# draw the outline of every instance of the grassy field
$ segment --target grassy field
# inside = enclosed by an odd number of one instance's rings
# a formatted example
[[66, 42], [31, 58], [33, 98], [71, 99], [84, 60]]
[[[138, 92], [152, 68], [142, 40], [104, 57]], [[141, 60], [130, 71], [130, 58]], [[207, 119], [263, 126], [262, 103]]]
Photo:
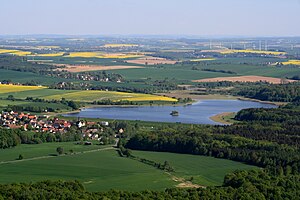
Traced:
[[[142, 190], [163, 190], [166, 188], [175, 187], [178, 183], [173, 181], [171, 176], [153, 167], [128, 158], [120, 157], [115, 150], [109, 147], [105, 146], [92, 145], [92, 146], [77, 145], [71, 142], [66, 143], [50, 143], [35, 145], [21, 145], [15, 148], [0, 150], [0, 183], [39, 181], [47, 179], [54, 180], [62, 179], [67, 180], [72, 180], [76, 179], [82, 182], [89, 191], [98, 191], [112, 189], [118, 189], [135, 191]], [[203, 185], [218, 185], [222, 184], [223, 178], [226, 173], [239, 169], [250, 169], [254, 167], [231, 161], [202, 156], [165, 153], [149, 152], [133, 151], [134, 155], [160, 162], [168, 161], [175, 170], [174, 176], [185, 178], [195, 177], [193, 182]], [[67, 153], [71, 149], [76, 153], [72, 155], [54, 156], [50, 156], [56, 153], [56, 148], [61, 145]], [[23, 160], [17, 161], [19, 154], [24, 156]]]
[[110, 72], [112, 72], [120, 74], [126, 78], [124, 79], [145, 79], [150, 78], [153, 80], [162, 80], [167, 78], [170, 79], [177, 79], [178, 83], [182, 82], [194, 80], [203, 78], [208, 77], [210, 78], [224, 76], [229, 76], [229, 74], [219, 73], [215, 72], [211, 72], [191, 70], [191, 67], [185, 68], [181, 68], [177, 69], [170, 66], [171, 67], [161, 68], [152, 67], [136, 69], [116, 70]]
[[242, 170], [246, 170], [256, 168], [253, 166], [247, 165], [245, 164], [223, 159], [218, 159], [210, 157], [194, 155], [181, 154], [158, 152], [134, 151], [133, 155], [162, 163], [167, 160], [175, 170], [174, 175], [180, 177], [187, 179], [194, 178], [193, 182], [198, 184], [207, 186], [212, 185], [221, 185], [223, 182], [224, 176], [228, 173], [238, 169]]
[[[45, 158], [33, 160], [25, 160], [18, 162], [6, 164], [4, 163], [0, 164], [1, 183], [39, 181], [47, 179], [54, 180], [72, 180], [76, 179], [81, 181], [89, 191], [96, 191], [107, 190], [113, 188], [127, 190], [143, 190], [147, 189], [154, 190], [162, 190], [166, 188], [174, 186], [175, 183], [170, 179], [168, 175], [152, 167], [127, 158], [120, 157], [115, 150], [104, 150], [82, 153], [78, 153], [74, 155], [60, 156], [53, 156]], [[55, 143], [49, 144], [33, 145], [29, 147], [23, 145], [19, 148], [0, 151], [1, 159], [8, 160], [10, 156], [13, 160], [18, 156], [20, 152], [24, 152], [24, 158], [31, 156], [35, 157], [46, 156], [55, 152], [57, 146], [62, 146], [66, 149], [72, 149], [75, 151], [88, 151], [92, 148], [100, 148], [96, 146], [87, 147], [78, 145], [76, 150], [76, 145], [61, 143], [62, 144]]]
[[59, 82], [63, 82], [67, 80], [65, 79], [59, 78], [55, 78], [43, 76], [36, 74], [28, 72], [21, 72], [9, 70], [0, 69], [0, 80], [11, 80], [14, 82], [24, 83], [29, 82], [36, 81], [44, 85], [53, 84]]
[[210, 117], [210, 119], [216, 122], [217, 122], [227, 125], [233, 124], [234, 122], [238, 122], [234, 120], [234, 118], [236, 114], [237, 113], [231, 112], [227, 112], [225, 113], [221, 113], [214, 116]]
[[50, 100], [60, 100], [63, 98], [70, 100], [84, 102], [89, 102], [98, 101], [106, 99], [111, 99], [109, 100], [116, 101], [125, 100], [137, 102], [152, 101], [176, 102], [177, 100], [172, 98], [161, 96], [146, 94], [130, 93], [109, 91], [75, 90], [63, 90], [49, 89], [44, 87], [32, 86], [27, 86], [5, 85], [0, 85], [0, 98], [6, 98], [10, 95], [14, 95], [14, 98], [20, 99], [24, 99], [28, 97], [40, 98]]
[[50, 143], [31, 145], [33, 144], [23, 144], [10, 149], [1, 149], [0, 152], [0, 163], [2, 162], [16, 160], [21, 153], [25, 159], [36, 158], [34, 157], [48, 156], [53, 154], [57, 154], [56, 149], [58, 147], [63, 147], [65, 152], [69, 152], [69, 150], [73, 150], [75, 153], [78, 152], [86, 151], [104, 148], [106, 146], [92, 145], [91, 146], [79, 145], [75, 144], [75, 142], [65, 142], [61, 143]]

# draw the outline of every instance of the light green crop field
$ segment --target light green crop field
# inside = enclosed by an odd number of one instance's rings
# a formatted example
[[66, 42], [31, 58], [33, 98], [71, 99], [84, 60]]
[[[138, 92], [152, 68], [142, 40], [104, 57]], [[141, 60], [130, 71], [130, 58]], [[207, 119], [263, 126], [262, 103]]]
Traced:
[[185, 81], [195, 80], [203, 78], [211, 78], [225, 76], [233, 76], [229, 74], [228, 74], [213, 72], [199, 71], [189, 69], [192, 68], [186, 69], [176, 69], [171, 67], [165, 68], [161, 68], [149, 67], [147, 68], [134, 69], [114, 70], [113, 72], [123, 75], [126, 79], [144, 79], [151, 78], [154, 80], [162, 80], [166, 78], [170, 79], [174, 78], [178, 80]]
[[118, 189], [135, 191], [148, 189], [153, 190], [163, 190], [166, 188], [173, 187], [175, 183], [171, 180], [169, 176], [162, 171], [136, 161], [126, 158], [120, 157], [114, 149], [103, 150], [92, 152], [78, 153], [74, 155], [58, 156], [53, 156], [39, 159], [27, 160], [25, 158], [44, 156], [55, 153], [56, 147], [61, 146], [65, 149], [72, 149], [76, 152], [85, 151], [89, 151], [95, 145], [88, 147], [79, 145], [77, 150], [75, 145], [61, 143], [30, 145], [30, 147], [22, 145], [14, 149], [0, 150], [1, 159], [9, 160], [11, 156], [13, 160], [22, 152], [24, 152], [24, 160], [12, 163], [0, 163], [0, 183], [25, 182], [47, 180], [80, 180], [89, 191], [98, 191], [112, 189]]
[[[24, 182], [39, 181], [48, 179], [51, 180], [80, 180], [89, 191], [101, 191], [111, 189], [115, 189], [135, 191], [146, 190], [163, 190], [167, 188], [175, 187], [178, 183], [173, 181], [171, 176], [160, 170], [135, 160], [119, 156], [115, 149], [107, 146], [99, 146], [95, 144], [91, 146], [77, 145], [71, 142], [66, 143], [49, 143], [34, 145], [21, 145], [11, 149], [5, 149], [0, 151], [0, 183]], [[225, 174], [233, 171], [237, 169], [250, 169], [254, 167], [243, 164], [226, 160], [194, 155], [189, 155], [166, 153], [149, 152], [133, 151], [134, 155], [160, 162], [168, 161], [175, 170], [174, 176], [186, 178], [194, 177], [194, 182], [203, 185], [221, 185]], [[51, 156], [56, 153], [56, 148], [60, 146], [67, 152], [72, 149], [75, 153], [71, 155]], [[20, 161], [15, 160], [21, 153], [25, 158]]]
[[35, 158], [36, 157], [47, 156], [58, 153], [56, 151], [57, 146], [58, 147], [62, 147], [64, 148], [64, 152], [69, 152], [69, 150], [73, 150], [75, 153], [78, 152], [86, 151], [104, 148], [105, 146], [94, 145], [88, 146], [90, 145], [78, 145], [74, 143], [76, 142], [64, 142], [60, 143], [55, 143], [33, 144], [24, 144], [8, 149], [1, 149], [0, 152], [0, 162], [16, 160], [21, 153], [25, 159]]
[[219, 159], [211, 157], [196, 155], [180, 154], [160, 152], [137, 151], [133, 151], [133, 155], [143, 158], [161, 163], [168, 161], [171, 166], [175, 169], [174, 175], [180, 177], [184, 178], [187, 180], [193, 177], [193, 182], [198, 184], [207, 186], [216, 185], [222, 185], [225, 174], [232, 172], [236, 170], [247, 170], [252, 169], [256, 167], [237, 162], [224, 159]]

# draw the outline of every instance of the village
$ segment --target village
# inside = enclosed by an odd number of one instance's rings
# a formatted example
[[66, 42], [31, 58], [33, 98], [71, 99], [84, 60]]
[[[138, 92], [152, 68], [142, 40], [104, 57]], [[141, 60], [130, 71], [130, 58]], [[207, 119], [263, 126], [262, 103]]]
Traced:
[[[64, 120], [57, 117], [52, 118], [48, 115], [44, 115], [38, 116], [33, 114], [27, 113], [20, 113], [12, 111], [8, 112], [3, 112], [3, 110], [0, 114], [0, 127], [8, 129], [20, 129], [26, 131], [30, 131], [44, 133], [54, 133], [52, 134], [58, 133], [63, 134], [68, 132], [72, 128], [79, 130], [82, 135], [82, 137], [88, 140], [96, 140], [100, 141], [102, 137], [101, 136], [105, 134], [105, 130], [109, 129], [109, 122], [105, 121], [96, 122], [92, 121], [87, 121], [78, 119], [73, 121]], [[121, 134], [125, 131], [121, 128], [116, 131], [116, 133], [111, 131], [109, 135], [113, 135], [114, 138], [118, 137], [118, 134]]]

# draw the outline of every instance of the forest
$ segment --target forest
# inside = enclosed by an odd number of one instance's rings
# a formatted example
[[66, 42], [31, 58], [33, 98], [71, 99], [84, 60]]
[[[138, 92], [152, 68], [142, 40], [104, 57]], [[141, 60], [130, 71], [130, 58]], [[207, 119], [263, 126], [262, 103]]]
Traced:
[[299, 101], [300, 95], [300, 84], [298, 83], [291, 83], [287, 84], [281, 84], [277, 85], [273, 84], [263, 85], [252, 85], [248, 87], [241, 87], [237, 89], [233, 89], [230, 93], [240, 96], [244, 96], [244, 97], [256, 99], [264, 101], [285, 102], [290, 102]]

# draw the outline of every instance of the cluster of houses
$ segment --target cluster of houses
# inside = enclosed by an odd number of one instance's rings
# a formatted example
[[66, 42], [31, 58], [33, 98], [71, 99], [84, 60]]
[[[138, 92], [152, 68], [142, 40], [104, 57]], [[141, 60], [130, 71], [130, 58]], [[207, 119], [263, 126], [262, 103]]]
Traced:
[[59, 71], [56, 72], [58, 73], [53, 76], [64, 78], [67, 79], [74, 79], [86, 81], [92, 81], [109, 82], [116, 82], [120, 83], [122, 81], [122, 77], [120, 76], [114, 75], [114, 77], [112, 76], [97, 75], [88, 73], [78, 73], [80, 74], [69, 73], [66, 71], [62, 71], [64, 72], [59, 73]]
[[[39, 116], [28, 113], [20, 113], [12, 111], [10, 112], [0, 112], [0, 126], [4, 128], [13, 129], [22, 129], [26, 131], [31, 130], [36, 132], [53, 133], [60, 133], [62, 134], [68, 132], [72, 126], [81, 129], [83, 135], [81, 136], [94, 140], [100, 140], [100, 134], [104, 131], [103, 127], [109, 126], [109, 123], [105, 121], [99, 122], [88, 122], [80, 120], [73, 122], [57, 118], [50, 118], [47, 115]], [[123, 129], [118, 131], [123, 132]]]

